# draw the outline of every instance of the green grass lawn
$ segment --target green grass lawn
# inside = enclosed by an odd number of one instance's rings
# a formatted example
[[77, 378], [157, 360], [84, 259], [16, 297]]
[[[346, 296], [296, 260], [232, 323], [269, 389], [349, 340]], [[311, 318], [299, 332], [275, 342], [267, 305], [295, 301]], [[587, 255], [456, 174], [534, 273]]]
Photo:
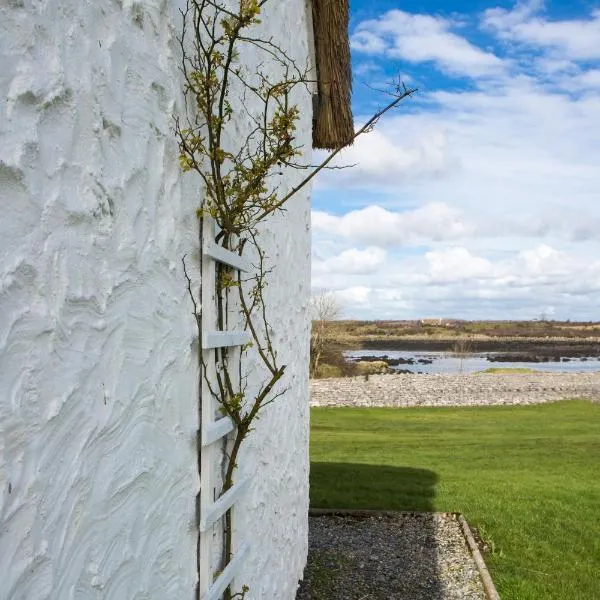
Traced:
[[489, 543], [491, 551], [485, 558], [502, 600], [600, 600], [600, 405], [582, 401], [569, 401], [544, 405], [513, 407], [387, 409], [318, 408], [311, 411], [311, 505], [315, 507], [450, 511], [461, 512]]
[[475, 374], [534, 374], [538, 372], [534, 369], [523, 367], [508, 368], [506, 367], [495, 367], [493, 368], [488, 368], [488, 369], [476, 372]]

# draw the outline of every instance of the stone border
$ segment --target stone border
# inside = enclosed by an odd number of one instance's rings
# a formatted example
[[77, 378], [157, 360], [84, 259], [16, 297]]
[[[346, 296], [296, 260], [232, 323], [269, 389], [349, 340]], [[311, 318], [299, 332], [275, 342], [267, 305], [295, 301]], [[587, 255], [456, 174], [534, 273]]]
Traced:
[[500, 600], [500, 598], [477, 544], [473, 536], [471, 529], [463, 515], [460, 513], [453, 513], [455, 514], [460, 525], [470, 550], [480, 574], [485, 592], [489, 600]]
[[[456, 517], [478, 570], [486, 596], [488, 600], [501, 600], [486, 565], [482, 555], [471, 531], [470, 527], [462, 514], [455, 512], [440, 512], [437, 514], [450, 515]], [[424, 511], [395, 511], [368, 509], [360, 509], [356, 510], [348, 509], [339, 509], [311, 508], [308, 513], [309, 517], [328, 516], [336, 516], [363, 517], [376, 516], [393, 517], [401, 515], [412, 515], [421, 513]]]

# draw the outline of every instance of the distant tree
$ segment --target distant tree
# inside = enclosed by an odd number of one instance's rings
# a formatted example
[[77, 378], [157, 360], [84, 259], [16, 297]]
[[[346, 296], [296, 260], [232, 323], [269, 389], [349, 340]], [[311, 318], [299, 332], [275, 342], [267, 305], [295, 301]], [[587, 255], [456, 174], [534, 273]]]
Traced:
[[473, 340], [471, 336], [466, 338], [459, 338], [452, 347], [451, 356], [459, 359], [459, 373], [462, 373], [463, 369], [463, 361], [467, 358], [473, 353], [474, 347]]
[[342, 312], [340, 304], [335, 294], [330, 291], [324, 290], [312, 296], [310, 302], [310, 314], [312, 322], [310, 348], [310, 373], [311, 377], [315, 375], [318, 369], [322, 355], [328, 345], [331, 341], [331, 333], [330, 322], [340, 318]]

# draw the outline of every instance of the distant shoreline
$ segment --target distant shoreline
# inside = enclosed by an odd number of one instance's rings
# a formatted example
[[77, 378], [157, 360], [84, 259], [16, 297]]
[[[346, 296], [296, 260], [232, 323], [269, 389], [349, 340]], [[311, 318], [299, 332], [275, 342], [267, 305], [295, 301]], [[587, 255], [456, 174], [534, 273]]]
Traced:
[[[595, 339], [591, 340], [583, 339], [550, 339], [546, 340], [521, 338], [489, 338], [487, 339], [470, 339], [471, 352], [476, 353], [490, 352], [511, 353], [511, 352], [533, 354], [544, 356], [556, 356], [569, 357], [600, 356], [600, 341]], [[452, 352], [458, 340], [463, 338], [430, 339], [424, 338], [365, 338], [348, 341], [343, 345], [349, 350], [366, 350], [429, 351], [439, 351]]]

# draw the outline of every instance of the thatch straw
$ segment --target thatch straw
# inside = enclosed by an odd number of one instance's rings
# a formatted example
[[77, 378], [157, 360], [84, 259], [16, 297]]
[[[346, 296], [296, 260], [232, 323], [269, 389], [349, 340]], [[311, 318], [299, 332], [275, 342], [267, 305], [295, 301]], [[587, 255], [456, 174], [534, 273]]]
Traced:
[[353, 117], [351, 110], [351, 93], [352, 83], [349, 40], [348, 33], [349, 11], [348, 0], [312, 0], [314, 37], [319, 98], [315, 111], [313, 126], [313, 144], [314, 148], [335, 149], [351, 144], [354, 133]]

